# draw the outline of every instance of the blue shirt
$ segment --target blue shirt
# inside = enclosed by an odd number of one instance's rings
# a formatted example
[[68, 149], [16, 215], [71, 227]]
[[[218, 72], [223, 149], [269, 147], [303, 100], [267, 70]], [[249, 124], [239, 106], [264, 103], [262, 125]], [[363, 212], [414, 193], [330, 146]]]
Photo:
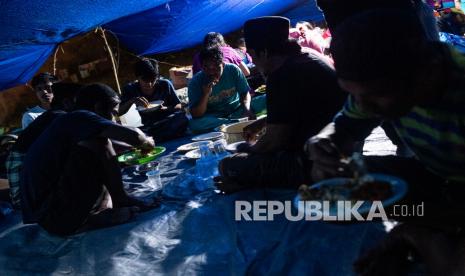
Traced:
[[37, 222], [44, 213], [49, 203], [49, 196], [55, 188], [64, 169], [68, 155], [73, 147], [77, 145], [78, 142], [97, 137], [107, 126], [115, 124], [111, 121], [103, 118], [91, 112], [81, 110], [62, 115], [54, 120], [50, 126], [44, 130], [37, 140], [31, 145], [24, 161], [20, 179], [21, 195], [21, 206], [23, 214], [23, 221], [26, 223]]
[[[224, 64], [224, 69], [219, 81], [213, 88], [208, 100], [207, 110], [206, 113], [211, 114], [215, 114], [219, 116], [226, 116], [234, 112], [238, 108], [240, 107], [240, 95], [247, 94], [250, 88], [243, 73], [236, 65], [230, 64]], [[208, 78], [203, 71], [201, 71], [195, 75], [189, 84], [188, 91], [189, 103], [189, 107], [192, 108], [198, 105], [202, 95], [202, 87], [208, 83]]]

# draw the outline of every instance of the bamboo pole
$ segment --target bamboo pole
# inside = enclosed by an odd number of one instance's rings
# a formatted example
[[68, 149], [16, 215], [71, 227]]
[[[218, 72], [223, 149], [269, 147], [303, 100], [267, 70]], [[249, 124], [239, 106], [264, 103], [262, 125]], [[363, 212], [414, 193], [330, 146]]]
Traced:
[[122, 93], [118, 77], [118, 73], [117, 71], [116, 64], [112, 49], [111, 48], [107, 40], [104, 29], [100, 27], [97, 28], [100, 30], [101, 34], [106, 46], [109, 53], [112, 64], [113, 70], [114, 75], [117, 88], [117, 91], [120, 96]]
[[56, 75], [56, 70], [57, 56], [58, 50], [59, 50], [61, 46], [59, 44], [56, 48], [54, 55], [53, 64], [53, 73], [52, 73], [55, 77]]

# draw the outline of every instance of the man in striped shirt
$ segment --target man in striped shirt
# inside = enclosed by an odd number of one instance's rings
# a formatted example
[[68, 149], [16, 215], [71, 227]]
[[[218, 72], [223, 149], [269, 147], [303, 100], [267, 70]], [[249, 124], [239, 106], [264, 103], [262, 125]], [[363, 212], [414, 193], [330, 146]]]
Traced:
[[[409, 182], [410, 192], [407, 198], [416, 202], [427, 202], [428, 197], [435, 201], [443, 191], [449, 196], [464, 196], [465, 187], [465, 172], [465, 59], [448, 46], [437, 42], [428, 41], [418, 20], [406, 12], [390, 10], [377, 10], [354, 16], [335, 28], [331, 49], [334, 59], [340, 85], [350, 96], [343, 109], [335, 118], [333, 123], [307, 142], [309, 156], [313, 161], [312, 175], [314, 181], [333, 176], [341, 171], [339, 158], [342, 153], [350, 154], [355, 141], [361, 141], [383, 120], [392, 123], [399, 136], [415, 155], [415, 158], [385, 157], [366, 158], [370, 170], [398, 175]], [[452, 218], [452, 213], [448, 212], [451, 216], [442, 216], [442, 219]], [[451, 200], [454, 204], [459, 200]]]
[[356, 264], [356, 271], [363, 275], [399, 275], [407, 261], [408, 251], [417, 253], [433, 275], [461, 275], [465, 274], [463, 242], [465, 219], [465, 203], [463, 199], [465, 194], [465, 59], [446, 45], [428, 40], [417, 18], [410, 13], [390, 9], [365, 12], [347, 19], [334, 29], [331, 49], [340, 86], [351, 94], [344, 107], [331, 124], [307, 142], [309, 157], [313, 160], [312, 175], [314, 181], [336, 175], [341, 172], [340, 156], [350, 154], [356, 141], [361, 141], [382, 121], [391, 123], [399, 136], [414, 154], [414, 158], [402, 158], [397, 156], [377, 157], [365, 157], [368, 171], [396, 175], [404, 179], [409, 185], [409, 192], [401, 203], [424, 204], [424, 216], [401, 218], [406, 222], [391, 232], [381, 245]]

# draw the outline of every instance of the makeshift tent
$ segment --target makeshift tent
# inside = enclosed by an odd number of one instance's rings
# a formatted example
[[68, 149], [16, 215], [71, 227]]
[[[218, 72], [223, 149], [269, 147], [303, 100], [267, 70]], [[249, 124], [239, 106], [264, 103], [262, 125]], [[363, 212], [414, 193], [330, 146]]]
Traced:
[[[136, 54], [151, 54], [179, 50], [199, 43], [207, 31], [217, 31], [226, 33], [239, 28], [248, 19], [259, 16], [281, 14], [303, 6], [310, 16], [319, 13], [314, 1], [296, 0], [187, 0], [99, 0], [67, 0], [57, 1], [29, 0], [1, 1], [0, 22], [2, 29], [0, 36], [0, 91], [28, 81], [52, 53], [58, 44], [72, 37], [89, 31], [98, 26], [102, 26], [116, 34], [122, 43]], [[293, 14], [302, 14], [307, 12], [298, 12]]]

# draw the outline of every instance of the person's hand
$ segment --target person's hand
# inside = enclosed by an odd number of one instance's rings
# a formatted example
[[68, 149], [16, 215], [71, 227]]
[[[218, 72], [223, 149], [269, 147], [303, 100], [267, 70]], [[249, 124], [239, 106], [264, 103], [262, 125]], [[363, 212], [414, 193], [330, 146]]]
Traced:
[[212, 81], [209, 82], [202, 87], [203, 94], [206, 95], [210, 95], [212, 92], [213, 87], [216, 85], [217, 81], [212, 80]]
[[160, 110], [168, 110], [168, 107], [163, 105], [160, 107]]
[[248, 109], [246, 109], [244, 108], [242, 115], [242, 117], [246, 117], [250, 120], [256, 120], [256, 118], [257, 118], [255, 114], [252, 110]]
[[138, 97], [134, 99], [134, 104], [135, 102], [136, 106], [148, 107], [149, 105], [149, 101], [144, 97]]
[[236, 152], [241, 153], [250, 153], [251, 151], [252, 146], [249, 143], [245, 142], [244, 143], [240, 143], [236, 148]]
[[215, 185], [222, 193], [229, 194], [237, 192], [246, 189], [251, 188], [251, 186], [246, 185], [239, 183], [235, 180], [235, 177], [230, 177], [231, 172], [227, 169], [225, 164], [227, 161], [229, 157], [227, 157], [219, 162], [218, 170], [220, 175], [215, 177], [214, 179]]
[[143, 152], [147, 152], [152, 151], [155, 146], [155, 142], [153, 138], [154, 137], [146, 136], [145, 136], [140, 146], [139, 147]]
[[257, 121], [244, 127], [243, 132], [243, 136], [245, 140], [246, 141], [250, 143], [256, 141], [258, 133], [259, 133], [263, 130], [264, 126], [263, 122], [259, 121]]
[[306, 143], [304, 147], [304, 150], [308, 158], [313, 161], [312, 171], [311, 173], [313, 181], [317, 181], [331, 177], [339, 175], [343, 172], [343, 167], [341, 161], [341, 154], [337, 147], [332, 140], [331, 136], [334, 132], [334, 128], [328, 126], [317, 135], [310, 138]]

